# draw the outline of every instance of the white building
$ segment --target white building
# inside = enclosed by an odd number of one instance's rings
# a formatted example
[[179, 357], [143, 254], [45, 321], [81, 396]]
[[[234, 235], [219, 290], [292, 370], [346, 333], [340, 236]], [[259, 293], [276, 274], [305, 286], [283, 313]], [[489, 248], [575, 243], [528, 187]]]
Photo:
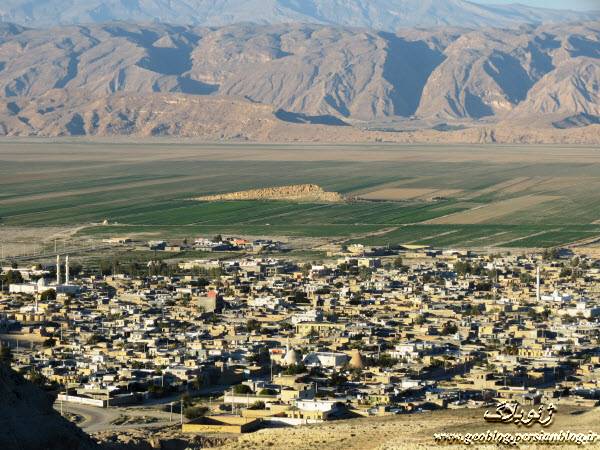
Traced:
[[347, 364], [350, 359], [348, 355], [344, 353], [328, 352], [313, 352], [308, 354], [305, 358], [303, 362], [305, 366], [310, 367], [323, 367], [330, 368], [339, 369], [343, 367]]
[[322, 321], [323, 317], [322, 311], [313, 309], [313, 310], [304, 311], [304, 312], [296, 314], [292, 316], [291, 321], [293, 325], [297, 325], [298, 323], [309, 322], [318, 322]]

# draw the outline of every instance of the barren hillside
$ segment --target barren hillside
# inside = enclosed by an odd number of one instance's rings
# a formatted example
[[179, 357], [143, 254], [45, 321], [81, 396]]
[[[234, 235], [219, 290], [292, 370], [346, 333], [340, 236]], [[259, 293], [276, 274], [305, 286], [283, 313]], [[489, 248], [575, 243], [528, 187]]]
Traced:
[[[321, 138], [332, 141], [373, 140], [393, 141], [538, 142], [587, 141], [594, 137], [588, 126], [600, 123], [600, 22], [575, 25], [546, 25], [510, 31], [489, 29], [483, 32], [449, 27], [431, 31], [404, 29], [396, 34], [349, 28], [302, 24], [257, 26], [249, 24], [210, 29], [167, 25], [137, 25], [118, 23], [88, 26], [70, 26], [52, 30], [34, 30], [6, 24], [0, 26], [0, 134], [8, 135], [134, 135], [141, 136], [162, 135], [191, 136], [205, 139], [310, 140]], [[516, 137], [502, 130], [515, 130]]]
[[0, 427], [0, 448], [4, 449], [25, 450], [42, 450], [53, 449], [76, 450], [88, 450], [100, 448], [90, 438], [74, 425], [61, 417], [52, 407], [52, 400], [48, 394], [32, 384], [0, 362]]
[[523, 24], [585, 20], [600, 17], [599, 13], [567, 11], [568, 3], [563, 11], [529, 7], [520, 4], [504, 5], [485, 5], [462, 0], [218, 0], [179, 0], [175, 1], [157, 0], [132, 1], [118, 0], [43, 0], [35, 2], [28, 0], [4, 0], [0, 6], [0, 20], [10, 21], [33, 26], [45, 26], [63, 24], [104, 22], [114, 20], [142, 22], [161, 21], [171, 23], [216, 26], [242, 22], [251, 22], [263, 24], [301, 22], [364, 27], [391, 31], [400, 27], [453, 25], [475, 27], [485, 27], [494, 26], [515, 28]]

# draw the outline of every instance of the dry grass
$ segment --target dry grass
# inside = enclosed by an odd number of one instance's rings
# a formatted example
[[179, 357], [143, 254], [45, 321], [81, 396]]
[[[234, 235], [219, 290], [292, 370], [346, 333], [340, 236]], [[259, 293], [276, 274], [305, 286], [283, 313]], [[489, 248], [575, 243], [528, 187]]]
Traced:
[[64, 240], [72, 240], [73, 235], [83, 227], [14, 227], [0, 226], [0, 236], [1, 256], [8, 257], [36, 253], [45, 248], [52, 247], [56, 239], [60, 250]]
[[[359, 450], [392, 450], [431, 449], [437, 447], [433, 439], [433, 434], [442, 431], [460, 433], [484, 432], [489, 429], [501, 432], [536, 432], [542, 430], [538, 425], [528, 429], [520, 428], [515, 425], [495, 424], [486, 423], [483, 419], [484, 410], [479, 409], [469, 410], [449, 410], [405, 416], [392, 416], [377, 418], [358, 419], [291, 428], [262, 430], [256, 433], [242, 436], [236, 441], [230, 442], [220, 448], [229, 450], [277, 448], [286, 448], [290, 450], [336, 449]], [[577, 432], [600, 431], [598, 427], [599, 414], [596, 410], [572, 416], [573, 408], [559, 407], [554, 424], [544, 430], [548, 432], [556, 432], [561, 430]], [[449, 449], [470, 448], [500, 448], [492, 445], [485, 446], [475, 445], [470, 447], [454, 445], [440, 447]], [[521, 446], [517, 448], [528, 448], [541, 450], [544, 446]], [[559, 448], [579, 448], [576, 446], [562, 446]], [[589, 444], [583, 448], [599, 448]]]

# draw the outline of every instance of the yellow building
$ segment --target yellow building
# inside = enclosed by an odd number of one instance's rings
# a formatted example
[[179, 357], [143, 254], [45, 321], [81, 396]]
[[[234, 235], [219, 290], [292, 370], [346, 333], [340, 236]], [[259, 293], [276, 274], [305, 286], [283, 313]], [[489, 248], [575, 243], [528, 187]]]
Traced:
[[227, 433], [238, 434], [256, 431], [261, 425], [261, 419], [240, 417], [236, 416], [220, 415], [218, 416], [209, 416], [200, 418], [190, 423], [184, 424], [182, 426], [182, 433]]

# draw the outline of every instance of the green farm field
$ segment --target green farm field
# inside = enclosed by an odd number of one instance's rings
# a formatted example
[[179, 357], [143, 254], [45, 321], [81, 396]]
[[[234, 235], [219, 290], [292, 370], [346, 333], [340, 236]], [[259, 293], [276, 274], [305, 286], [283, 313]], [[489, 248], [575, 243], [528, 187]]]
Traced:
[[[586, 147], [537, 146], [341, 145], [200, 144], [174, 141], [116, 142], [64, 140], [5, 140], [0, 143], [0, 241], [9, 242], [17, 230], [37, 230], [40, 239], [52, 239], [60, 229], [71, 238], [101, 238], [117, 236], [148, 236], [164, 238], [189, 238], [220, 233], [248, 236], [283, 236], [354, 242], [376, 245], [409, 243], [462, 248], [544, 248], [600, 238], [600, 150]], [[194, 197], [243, 190], [313, 182], [327, 190], [340, 192], [350, 199], [347, 203], [325, 204], [266, 201], [197, 202]], [[98, 225], [106, 219], [110, 225]], [[53, 230], [46, 237], [43, 230]]]

